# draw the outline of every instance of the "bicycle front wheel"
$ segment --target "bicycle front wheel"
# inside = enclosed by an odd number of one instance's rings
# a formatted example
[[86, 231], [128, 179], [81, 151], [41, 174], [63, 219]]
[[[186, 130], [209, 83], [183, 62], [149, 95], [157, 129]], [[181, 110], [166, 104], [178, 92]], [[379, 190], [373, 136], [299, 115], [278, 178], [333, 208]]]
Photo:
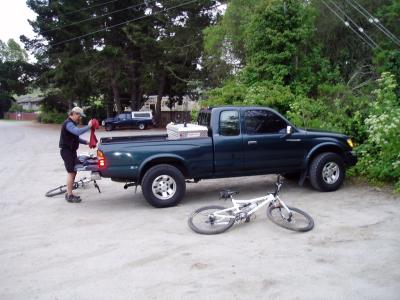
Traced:
[[67, 186], [65, 185], [61, 186], [60, 186], [54, 189], [48, 191], [45, 195], [47, 197], [51, 197], [65, 193], [66, 193], [67, 189]]
[[268, 207], [267, 211], [267, 215], [270, 220], [277, 225], [290, 230], [302, 232], [306, 232], [310, 230], [314, 227], [314, 222], [311, 216], [299, 209], [294, 207], [288, 207], [292, 214], [291, 217], [285, 208], [281, 207], [277, 207], [273, 206]]
[[236, 218], [232, 218], [233, 214], [231, 211], [225, 212], [220, 211], [227, 208], [220, 206], [213, 206], [206, 206], [198, 209], [193, 212], [189, 218], [188, 224], [191, 229], [197, 233], [210, 235], [213, 234], [218, 234], [224, 232], [234, 225], [235, 219]]

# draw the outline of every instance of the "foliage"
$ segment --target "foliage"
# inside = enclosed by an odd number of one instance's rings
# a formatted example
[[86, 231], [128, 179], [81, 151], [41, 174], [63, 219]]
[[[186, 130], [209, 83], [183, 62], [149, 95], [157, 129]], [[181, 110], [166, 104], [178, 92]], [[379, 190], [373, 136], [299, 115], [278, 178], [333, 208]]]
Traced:
[[3, 118], [4, 118], [4, 113], [8, 111], [11, 106], [12, 102], [14, 99], [8, 95], [0, 94], [0, 119]]
[[43, 90], [54, 87], [58, 88], [70, 107], [74, 101], [83, 106], [88, 104], [90, 98], [104, 96], [105, 104], [103, 110], [107, 110], [107, 115], [113, 114], [110, 108], [116, 108], [117, 112], [128, 106], [133, 110], [139, 110], [147, 95], [170, 96], [171, 99], [178, 99], [190, 90], [188, 83], [202, 76], [197, 66], [202, 52], [202, 31], [215, 17], [212, 12], [216, 2], [212, 0], [201, 0], [173, 9], [168, 9], [183, 2], [174, 0], [148, 1], [138, 4], [136, 0], [128, 0], [110, 1], [94, 5], [94, 0], [55, 1], [27, 0], [28, 6], [37, 13], [37, 18], [31, 23], [38, 35], [35, 39], [24, 38], [25, 46], [34, 51], [43, 71], [39, 83]]
[[[20, 95], [26, 93], [35, 73], [35, 67], [27, 62], [27, 53], [12, 38], [6, 43], [0, 40], [0, 117], [2, 118], [5, 112], [9, 110], [11, 106], [11, 101], [14, 94]], [[12, 109], [16, 109], [14, 106]]]
[[16, 104], [18, 103], [13, 102], [11, 105], [10, 109], [7, 111], [12, 112], [23, 112], [24, 110], [22, 106], [23, 105]]
[[3, 62], [7, 61], [9, 62], [24, 61], [26, 62], [28, 58], [27, 52], [23, 49], [21, 47], [14, 39], [9, 39], [5, 44], [1, 39], [0, 42], [0, 61]]
[[[276, 108], [298, 126], [309, 128], [318, 128], [342, 132], [354, 138], [361, 152], [360, 170], [371, 179], [381, 180], [398, 181], [397, 168], [400, 150], [398, 146], [399, 136], [393, 136], [399, 129], [397, 125], [388, 123], [390, 119], [396, 120], [399, 103], [400, 88], [393, 85], [395, 81], [400, 81], [400, 53], [393, 42], [375, 28], [373, 24], [344, 0], [335, 1], [336, 6], [344, 8], [365, 31], [379, 44], [379, 48], [372, 49], [344, 25], [327, 7], [325, 2], [317, 1], [263, 0], [249, 1], [234, 0], [228, 3], [227, 12], [217, 23], [205, 30], [205, 46], [206, 62], [216, 66], [214, 72], [208, 70], [212, 89], [207, 92], [207, 99], [204, 103], [208, 105], [262, 105]], [[367, 10], [376, 12], [381, 23], [386, 25], [397, 37], [400, 33], [397, 16], [400, 12], [399, 2], [359, 0]], [[387, 144], [378, 145], [372, 136], [384, 137]], [[238, 17], [238, 22], [234, 25], [235, 12], [243, 10], [243, 15]], [[367, 165], [366, 160], [375, 162], [370, 169]], [[374, 81], [383, 73], [379, 83]], [[391, 72], [394, 76], [388, 76], [385, 72]], [[369, 105], [376, 100], [376, 106]], [[388, 82], [389, 77], [394, 81]]]
[[353, 95], [351, 89], [347, 86], [340, 84], [335, 85], [327, 84], [323, 84], [318, 87], [319, 98], [315, 99], [298, 96], [294, 102], [290, 105], [290, 110], [287, 115], [296, 125], [307, 128], [318, 128], [346, 133], [355, 139], [359, 143], [363, 142], [366, 137], [365, 127], [363, 123], [369, 112], [368, 105], [370, 98], [363, 96], [357, 96]]
[[393, 75], [385, 71], [378, 81], [379, 86], [374, 92], [375, 100], [371, 105], [371, 113], [365, 121], [367, 132], [367, 140], [357, 148], [360, 158], [357, 169], [360, 174], [365, 175], [371, 180], [390, 181], [396, 183], [396, 187], [400, 192], [400, 107], [398, 99], [395, 92], [397, 85]]
[[65, 120], [67, 117], [67, 113], [61, 113], [54, 110], [52, 111], [41, 111], [39, 115], [38, 116], [38, 121], [42, 123], [53, 124], [62, 124]]

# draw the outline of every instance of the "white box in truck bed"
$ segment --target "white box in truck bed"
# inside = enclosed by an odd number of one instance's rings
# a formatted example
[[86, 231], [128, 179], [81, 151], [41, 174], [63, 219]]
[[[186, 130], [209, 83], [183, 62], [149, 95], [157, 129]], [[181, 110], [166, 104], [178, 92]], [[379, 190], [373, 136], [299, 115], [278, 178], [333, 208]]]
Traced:
[[166, 126], [168, 137], [169, 140], [173, 140], [189, 138], [194, 138], [207, 137], [208, 135], [208, 129], [207, 127], [194, 124], [175, 124], [171, 122]]

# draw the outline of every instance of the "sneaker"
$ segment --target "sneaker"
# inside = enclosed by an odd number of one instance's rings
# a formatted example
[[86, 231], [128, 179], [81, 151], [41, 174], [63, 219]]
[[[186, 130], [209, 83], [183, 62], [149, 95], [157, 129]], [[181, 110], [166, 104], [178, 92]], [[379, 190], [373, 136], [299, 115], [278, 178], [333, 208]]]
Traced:
[[78, 203], [82, 201], [80, 197], [78, 196], [65, 194], [65, 197], [66, 201], [70, 202], [71, 203]]

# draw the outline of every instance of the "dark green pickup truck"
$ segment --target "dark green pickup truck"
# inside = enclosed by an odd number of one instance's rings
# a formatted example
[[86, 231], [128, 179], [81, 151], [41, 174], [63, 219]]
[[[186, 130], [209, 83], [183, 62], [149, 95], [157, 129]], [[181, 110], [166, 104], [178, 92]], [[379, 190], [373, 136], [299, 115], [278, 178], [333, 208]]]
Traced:
[[110, 178], [115, 181], [126, 182], [125, 187], [141, 184], [145, 199], [155, 207], [175, 206], [184, 196], [186, 188], [186, 180], [191, 179], [195, 182], [204, 179], [280, 173], [288, 177], [297, 177], [301, 185], [307, 177], [315, 189], [322, 191], [334, 191], [342, 185], [347, 167], [355, 164], [357, 160], [352, 150], [353, 145], [350, 137], [340, 134], [328, 132], [304, 130], [295, 127], [281, 115], [272, 109], [261, 107], [219, 107], [200, 111], [198, 123], [208, 127], [208, 137], [201, 137], [176, 140], [168, 140], [167, 135], [158, 135], [102, 138], [98, 149], [98, 165], [101, 176]]

